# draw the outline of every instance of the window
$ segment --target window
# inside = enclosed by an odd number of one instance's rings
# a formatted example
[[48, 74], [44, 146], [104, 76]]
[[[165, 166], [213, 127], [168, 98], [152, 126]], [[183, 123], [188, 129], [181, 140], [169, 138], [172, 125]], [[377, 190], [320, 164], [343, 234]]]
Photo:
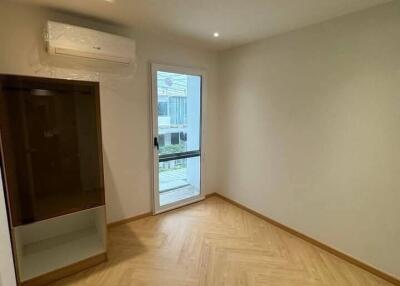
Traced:
[[161, 136], [160, 134], [158, 140], [159, 142], [159, 146], [161, 147], [165, 146], [165, 135], [161, 134]]
[[187, 140], [187, 133], [185, 132], [180, 132], [180, 141], [182, 141], [186, 142]]
[[183, 125], [187, 124], [187, 98], [182, 96], [173, 96], [169, 97], [169, 112], [171, 119], [171, 124], [179, 125]]
[[158, 102], [158, 116], [168, 116], [168, 102]]
[[176, 145], [178, 145], [180, 142], [179, 138], [179, 136], [180, 138], [179, 133], [172, 133], [171, 136], [171, 144]]

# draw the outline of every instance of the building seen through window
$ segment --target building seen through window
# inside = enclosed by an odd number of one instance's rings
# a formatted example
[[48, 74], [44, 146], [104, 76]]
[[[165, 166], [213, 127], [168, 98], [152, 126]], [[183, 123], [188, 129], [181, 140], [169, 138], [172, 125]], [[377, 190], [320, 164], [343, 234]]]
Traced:
[[160, 154], [176, 153], [177, 151], [186, 152], [186, 143], [188, 122], [187, 113], [188, 108], [187, 103], [188, 79], [187, 75], [159, 71], [157, 75], [158, 101], [159, 140], [160, 147]]
[[[174, 154], [200, 150], [200, 107], [201, 99], [200, 95], [201, 77], [197, 76], [160, 71], [157, 71], [157, 78], [158, 137], [159, 149], [159, 155]], [[159, 162], [160, 182], [160, 192], [164, 192], [188, 185], [192, 185], [194, 181], [199, 181], [199, 158], [190, 158], [188, 159], [176, 159]]]

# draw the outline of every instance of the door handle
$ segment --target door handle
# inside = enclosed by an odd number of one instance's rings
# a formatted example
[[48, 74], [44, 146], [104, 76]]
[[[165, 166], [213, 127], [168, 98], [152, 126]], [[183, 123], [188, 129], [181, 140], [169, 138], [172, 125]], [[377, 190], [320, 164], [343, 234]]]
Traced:
[[157, 149], [158, 151], [159, 149], [158, 137], [154, 137], [154, 145]]

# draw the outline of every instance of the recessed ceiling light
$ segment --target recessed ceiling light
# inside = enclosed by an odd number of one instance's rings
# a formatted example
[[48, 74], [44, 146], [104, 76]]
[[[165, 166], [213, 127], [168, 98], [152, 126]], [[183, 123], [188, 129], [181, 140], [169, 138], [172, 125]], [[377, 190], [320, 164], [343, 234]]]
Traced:
[[212, 35], [216, 38], [220, 37], [219, 36], [219, 34], [220, 33], [216, 32]]

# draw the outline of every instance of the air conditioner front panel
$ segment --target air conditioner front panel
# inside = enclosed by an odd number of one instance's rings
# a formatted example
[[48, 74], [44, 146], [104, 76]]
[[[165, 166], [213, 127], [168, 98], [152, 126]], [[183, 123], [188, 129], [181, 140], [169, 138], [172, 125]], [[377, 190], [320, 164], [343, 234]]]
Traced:
[[48, 24], [48, 51], [52, 54], [70, 55], [80, 57], [110, 61], [120, 63], [129, 63], [133, 62], [135, 53], [135, 44], [133, 40], [119, 36], [80, 27], [49, 21]]

